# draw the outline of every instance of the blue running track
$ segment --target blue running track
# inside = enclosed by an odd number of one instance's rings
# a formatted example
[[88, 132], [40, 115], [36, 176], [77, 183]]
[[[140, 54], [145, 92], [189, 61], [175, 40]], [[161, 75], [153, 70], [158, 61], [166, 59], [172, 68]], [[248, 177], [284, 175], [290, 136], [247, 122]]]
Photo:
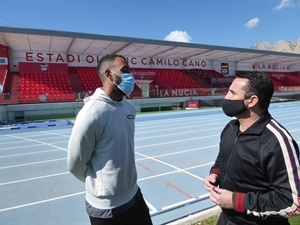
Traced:
[[[214, 206], [203, 186], [203, 180], [207, 175], [218, 153], [219, 135], [225, 125], [231, 118], [225, 116], [220, 108], [200, 110], [190, 110], [144, 114], [138, 114], [136, 121], [136, 133], [135, 137], [136, 149], [136, 164], [138, 172], [138, 183], [141, 188], [150, 210], [154, 225], [166, 224], [177, 219], [209, 208]], [[0, 225], [89, 225], [89, 220], [85, 210], [84, 196], [85, 192], [84, 184], [74, 178], [67, 170], [66, 161], [68, 140], [71, 132], [72, 122], [62, 126], [53, 126], [25, 129], [0, 130]], [[274, 118], [286, 127], [300, 146], [300, 102], [272, 103], [269, 109]]]

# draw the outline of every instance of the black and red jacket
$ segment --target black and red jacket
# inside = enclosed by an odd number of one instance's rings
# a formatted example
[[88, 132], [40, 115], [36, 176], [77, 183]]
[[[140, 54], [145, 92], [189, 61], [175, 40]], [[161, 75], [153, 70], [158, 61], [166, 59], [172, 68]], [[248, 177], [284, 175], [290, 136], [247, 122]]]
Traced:
[[283, 225], [288, 223], [287, 217], [300, 214], [300, 178], [299, 155], [299, 147], [285, 128], [272, 118], [267, 111], [263, 116], [244, 132], [239, 132], [239, 124], [238, 120], [232, 120], [226, 125], [221, 134], [220, 147], [219, 153], [215, 163], [210, 172], [218, 174], [218, 184], [221, 188], [229, 190], [233, 192], [233, 209], [223, 209], [229, 220], [235, 223], [244, 225], [261, 224]]

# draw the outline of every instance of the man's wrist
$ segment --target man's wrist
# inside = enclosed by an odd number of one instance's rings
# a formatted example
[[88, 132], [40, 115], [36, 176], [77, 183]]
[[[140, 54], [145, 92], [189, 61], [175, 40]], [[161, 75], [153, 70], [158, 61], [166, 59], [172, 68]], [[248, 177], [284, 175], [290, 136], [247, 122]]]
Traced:
[[212, 168], [214, 169], [211, 169], [210, 174], [213, 174], [211, 173], [218, 175], [220, 174], [220, 170], [216, 168]]
[[238, 212], [242, 212], [241, 213], [246, 211], [245, 204], [245, 195], [247, 194], [238, 192], [233, 192], [232, 195], [232, 201], [233, 209]]

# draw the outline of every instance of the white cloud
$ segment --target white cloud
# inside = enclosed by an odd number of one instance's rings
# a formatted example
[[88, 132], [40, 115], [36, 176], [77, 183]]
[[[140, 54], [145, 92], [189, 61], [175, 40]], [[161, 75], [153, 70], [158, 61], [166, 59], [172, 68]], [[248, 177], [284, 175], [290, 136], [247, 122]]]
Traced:
[[295, 2], [294, 4], [293, 0], [281, 0], [281, 1], [275, 8], [275, 10], [280, 10], [286, 8], [295, 7]]
[[259, 18], [255, 17], [257, 18], [254, 18], [250, 20], [244, 25], [245, 27], [250, 29], [256, 26], [257, 26], [260, 21]]
[[177, 30], [173, 31], [164, 38], [164, 40], [169, 41], [186, 42], [191, 42], [192, 38], [186, 31], [182, 31]]

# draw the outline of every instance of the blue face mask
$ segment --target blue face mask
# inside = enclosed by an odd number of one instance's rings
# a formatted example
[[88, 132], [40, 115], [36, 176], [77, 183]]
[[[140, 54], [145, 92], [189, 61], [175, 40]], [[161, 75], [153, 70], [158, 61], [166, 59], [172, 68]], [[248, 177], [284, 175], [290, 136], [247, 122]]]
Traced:
[[135, 81], [134, 77], [132, 73], [123, 73], [120, 75], [113, 71], [112, 72], [121, 77], [122, 81], [119, 85], [114, 82], [114, 83], [124, 94], [128, 95], [133, 91], [134, 87]]

